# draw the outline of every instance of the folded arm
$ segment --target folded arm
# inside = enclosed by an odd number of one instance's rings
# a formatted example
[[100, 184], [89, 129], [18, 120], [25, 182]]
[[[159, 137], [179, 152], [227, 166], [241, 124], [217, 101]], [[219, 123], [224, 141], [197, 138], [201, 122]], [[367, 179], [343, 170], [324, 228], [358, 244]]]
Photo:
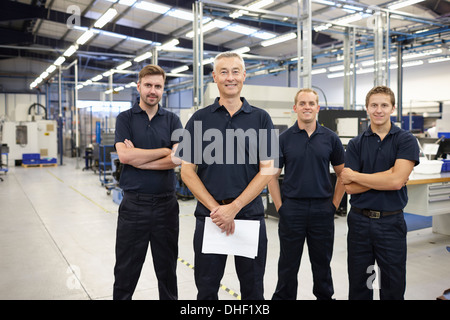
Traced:
[[166, 148], [146, 149], [136, 148], [131, 141], [126, 139], [123, 143], [121, 142], [116, 143], [116, 149], [121, 163], [127, 164], [141, 169], [158, 170], [165, 170], [172, 169], [181, 163], [175, 162], [171, 159], [176, 159], [173, 155], [178, 144], [174, 145], [173, 149]]
[[393, 167], [388, 170], [381, 172], [370, 174], [360, 173], [349, 168], [343, 168], [341, 175], [341, 182], [345, 185], [347, 193], [351, 194], [364, 192], [373, 189], [382, 191], [393, 190], [400, 190], [406, 183], [414, 167], [414, 162], [406, 159], [397, 159]]

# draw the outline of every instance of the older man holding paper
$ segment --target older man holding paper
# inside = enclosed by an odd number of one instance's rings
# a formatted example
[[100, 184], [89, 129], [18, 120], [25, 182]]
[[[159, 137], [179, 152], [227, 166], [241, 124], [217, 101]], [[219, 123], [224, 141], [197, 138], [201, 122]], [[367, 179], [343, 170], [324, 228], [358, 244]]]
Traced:
[[[182, 159], [181, 177], [198, 201], [195, 212], [196, 226], [194, 237], [195, 267], [195, 278], [199, 300], [218, 299], [218, 291], [225, 267], [228, 254], [234, 254], [236, 271], [240, 281], [242, 299], [263, 300], [263, 279], [266, 261], [267, 241], [262, 200], [259, 195], [272, 176], [274, 164], [272, 159], [277, 159], [278, 153], [277, 139], [270, 116], [263, 110], [250, 105], [240, 94], [246, 74], [244, 61], [238, 53], [224, 52], [215, 57], [213, 76], [219, 90], [220, 95], [213, 104], [195, 112], [187, 123], [177, 155]], [[248, 233], [248, 227], [244, 221], [249, 221], [253, 231], [256, 253], [228, 251], [246, 240], [239, 240], [242, 233]], [[224, 249], [214, 245], [214, 228], [221, 231], [226, 239]], [[242, 227], [246, 232], [240, 232]]]

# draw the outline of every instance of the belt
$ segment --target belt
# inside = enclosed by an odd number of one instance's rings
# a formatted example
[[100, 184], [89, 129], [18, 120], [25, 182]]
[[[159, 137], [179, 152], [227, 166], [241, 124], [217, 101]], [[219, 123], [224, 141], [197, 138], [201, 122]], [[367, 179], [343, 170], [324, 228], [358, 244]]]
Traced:
[[357, 213], [373, 219], [378, 219], [385, 216], [388, 216], [396, 214], [404, 212], [402, 211], [404, 210], [390, 211], [381, 211], [366, 209], [360, 209], [352, 206], [351, 209], [352, 211]]
[[231, 203], [237, 198], [231, 198], [227, 199], [221, 200], [216, 200], [219, 204], [224, 205], [226, 205]]

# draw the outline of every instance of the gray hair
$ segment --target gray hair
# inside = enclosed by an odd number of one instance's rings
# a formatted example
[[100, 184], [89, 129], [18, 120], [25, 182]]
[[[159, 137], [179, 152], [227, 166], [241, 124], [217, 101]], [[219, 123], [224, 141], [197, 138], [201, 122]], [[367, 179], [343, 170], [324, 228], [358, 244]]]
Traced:
[[233, 58], [235, 57], [239, 59], [242, 65], [243, 71], [245, 71], [245, 63], [242, 56], [239, 53], [230, 51], [227, 51], [225, 52], [220, 53], [215, 57], [214, 62], [214, 71], [218, 60], [224, 58]]

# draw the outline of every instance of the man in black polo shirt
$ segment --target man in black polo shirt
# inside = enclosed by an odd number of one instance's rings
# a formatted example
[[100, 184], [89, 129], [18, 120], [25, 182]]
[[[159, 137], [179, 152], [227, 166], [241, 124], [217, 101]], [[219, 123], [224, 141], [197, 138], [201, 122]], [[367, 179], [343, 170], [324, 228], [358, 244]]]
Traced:
[[[411, 133], [401, 129], [391, 122], [390, 117], [395, 109], [395, 94], [386, 86], [377, 86], [370, 90], [366, 97], [366, 109], [370, 119], [370, 127], [363, 133], [349, 142], [346, 152], [345, 167], [341, 175], [342, 181], [345, 185], [347, 193], [351, 194], [351, 208], [348, 215], [348, 262], [349, 284], [349, 299], [368, 300], [373, 298], [373, 289], [374, 271], [379, 279], [380, 299], [403, 299], [406, 285], [406, 236], [407, 232], [402, 209], [407, 205], [407, 190], [405, 185], [414, 166], [419, 163], [419, 150], [418, 143]], [[380, 268], [380, 274], [375, 267], [375, 260]]]
[[172, 141], [172, 131], [182, 128], [180, 120], [175, 114], [162, 108], [159, 104], [164, 91], [165, 71], [157, 65], [148, 65], [140, 71], [137, 86], [140, 97], [133, 107], [119, 114], [116, 121], [115, 145], [120, 161], [124, 165], [120, 178], [120, 186], [125, 193], [119, 208], [116, 245], [116, 264], [114, 269], [115, 279], [113, 294], [113, 299], [131, 299], [138, 281], [150, 241], [154, 268], [158, 281], [159, 295], [160, 299], [177, 299], [177, 288], [176, 267], [178, 252], [179, 218], [179, 208], [175, 193], [175, 177], [173, 169], [177, 164], [172, 161], [172, 155], [177, 145], [177, 141]]
[[[293, 108], [297, 115], [297, 120], [294, 125], [280, 135], [280, 146], [281, 150], [279, 168], [285, 167], [281, 198], [278, 178], [281, 168], [269, 184], [269, 190], [280, 217], [279, 224], [280, 252], [278, 267], [278, 280], [273, 299], [293, 300], [297, 297], [298, 273], [304, 245], [306, 238], [313, 275], [313, 292], [317, 299], [331, 299], [334, 293], [330, 263], [332, 257], [334, 238], [334, 214], [341, 201], [344, 191], [344, 187], [339, 181], [339, 175], [344, 167], [344, 150], [341, 142], [337, 134], [317, 122], [316, 117], [320, 109], [317, 93], [311, 89], [301, 89], [296, 94]], [[337, 176], [336, 186], [333, 191], [330, 174], [330, 162]]]
[[259, 241], [257, 255], [255, 259], [235, 255], [235, 268], [240, 281], [242, 299], [263, 299], [263, 277], [265, 269], [267, 241], [262, 200], [259, 195], [273, 174], [273, 162], [268, 156], [270, 151], [268, 145], [273, 125], [270, 116], [263, 110], [252, 106], [240, 95], [246, 75], [244, 61], [238, 53], [224, 52], [215, 57], [213, 76], [219, 90], [220, 95], [213, 104], [195, 112], [186, 125], [182, 140], [178, 149], [182, 160], [181, 177], [198, 201], [195, 212], [196, 226], [194, 237], [195, 267], [195, 278], [199, 300], [218, 299], [218, 290], [224, 271], [227, 255], [223, 254], [202, 254], [202, 247], [205, 217], [211, 217], [213, 222], [229, 235], [234, 233], [235, 219], [260, 220]]

